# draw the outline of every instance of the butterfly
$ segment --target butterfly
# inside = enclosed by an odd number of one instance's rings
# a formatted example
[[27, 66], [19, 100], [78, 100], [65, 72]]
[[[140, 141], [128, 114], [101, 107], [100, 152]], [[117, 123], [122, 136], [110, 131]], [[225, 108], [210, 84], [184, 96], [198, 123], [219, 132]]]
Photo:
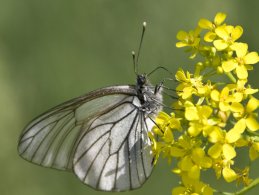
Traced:
[[44, 167], [48, 167], [62, 170], [73, 171], [76, 176], [84, 183], [95, 189], [105, 191], [124, 191], [138, 188], [147, 180], [151, 173], [153, 168], [153, 158], [148, 133], [154, 125], [154, 120], [159, 111], [162, 109], [162, 97], [161, 86], [152, 86], [148, 80], [146, 74], [137, 74], [136, 85], [129, 85], [113, 86], [99, 89], [68, 101], [57, 106], [49, 110], [30, 122], [24, 129], [20, 136], [18, 146], [18, 152], [20, 156], [26, 160]]

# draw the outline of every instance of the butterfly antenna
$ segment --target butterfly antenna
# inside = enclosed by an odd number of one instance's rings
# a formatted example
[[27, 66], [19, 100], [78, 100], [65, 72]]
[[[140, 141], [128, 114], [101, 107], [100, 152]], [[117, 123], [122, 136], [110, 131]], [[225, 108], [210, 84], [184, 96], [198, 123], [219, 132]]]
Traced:
[[138, 64], [140, 53], [142, 46], [142, 44], [144, 36], [147, 23], [145, 22], [143, 22], [143, 26], [142, 31], [141, 38], [139, 46], [137, 53], [137, 56], [135, 56], [135, 52], [132, 52], [133, 59], [134, 63], [134, 70], [137, 75], [138, 73]]
[[138, 75], [137, 71], [136, 62], [136, 58], [135, 51], [132, 51], [132, 56], [133, 60], [134, 70], [135, 74]]
[[157, 67], [151, 71], [151, 72], [146, 75], [149, 76], [158, 70], [161, 69], [165, 71], [171, 75], [173, 74], [166, 68], [162, 66], [159, 66]]

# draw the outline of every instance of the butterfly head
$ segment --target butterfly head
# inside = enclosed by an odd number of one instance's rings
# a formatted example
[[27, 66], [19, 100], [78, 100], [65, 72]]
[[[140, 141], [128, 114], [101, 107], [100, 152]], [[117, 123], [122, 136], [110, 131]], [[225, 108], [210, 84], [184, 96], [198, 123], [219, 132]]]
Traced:
[[147, 83], [147, 78], [146, 74], [141, 74], [137, 75], [137, 86], [140, 86], [141, 87]]

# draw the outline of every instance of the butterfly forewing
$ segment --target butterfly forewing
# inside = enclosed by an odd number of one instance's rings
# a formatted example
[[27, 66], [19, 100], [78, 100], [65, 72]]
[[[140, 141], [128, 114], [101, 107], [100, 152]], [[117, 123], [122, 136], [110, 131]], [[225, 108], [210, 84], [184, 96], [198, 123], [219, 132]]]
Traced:
[[59, 169], [71, 169], [73, 155], [76, 142], [80, 134], [82, 125], [90, 120], [95, 116], [115, 105], [127, 96], [134, 96], [134, 91], [128, 86], [120, 86], [115, 87], [105, 88], [90, 93], [84, 96], [71, 100], [56, 107], [48, 111], [37, 118], [27, 125], [22, 134], [19, 141], [18, 150], [19, 154], [25, 159], [32, 162], [43, 166], [56, 168]]

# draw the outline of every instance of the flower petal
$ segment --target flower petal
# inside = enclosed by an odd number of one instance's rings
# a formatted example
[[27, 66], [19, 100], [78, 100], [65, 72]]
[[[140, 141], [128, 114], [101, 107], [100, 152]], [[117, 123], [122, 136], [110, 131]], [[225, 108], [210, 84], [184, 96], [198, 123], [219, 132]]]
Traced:
[[248, 95], [250, 95], [258, 92], [258, 89], [247, 88], [247, 90], [246, 88], [244, 93]]
[[259, 106], [259, 100], [253, 97], [251, 98], [250, 98], [247, 104], [246, 108], [246, 112], [250, 113], [257, 109]]
[[213, 27], [213, 26], [212, 22], [206, 19], [203, 18], [199, 20], [198, 24], [200, 28], [207, 29], [211, 30]]
[[259, 62], [259, 57], [257, 52], [252, 52], [248, 53], [246, 56], [245, 55], [243, 59], [244, 59], [245, 64], [255, 64]]
[[186, 40], [188, 37], [188, 33], [184, 31], [183, 32], [182, 30], [178, 32], [176, 36], [177, 39], [181, 41]]
[[198, 128], [198, 126], [197, 125], [193, 125], [188, 128], [188, 133], [192, 136], [197, 137], [195, 136], [199, 135], [202, 130], [202, 128]]
[[176, 80], [182, 82], [187, 81], [187, 79], [183, 70], [181, 69], [177, 71], [175, 75]]
[[215, 40], [213, 43], [216, 49], [219, 51], [226, 49], [229, 45], [223, 40], [218, 39], [220, 40]]
[[236, 68], [237, 76], [239, 79], [247, 79], [248, 75], [248, 72], [245, 66], [244, 65], [240, 65]]
[[213, 32], [210, 31], [208, 32], [204, 35], [204, 40], [207, 42], [211, 42], [216, 38], [216, 34]]
[[200, 177], [200, 169], [197, 165], [193, 165], [190, 170], [189, 172], [188, 170], [188, 176], [192, 179], [198, 180]]
[[196, 107], [186, 107], [185, 114], [185, 118], [190, 121], [197, 120], [199, 119], [198, 113]]
[[212, 165], [212, 159], [208, 157], [203, 157], [205, 158], [201, 159], [200, 164], [201, 167], [206, 168], [210, 168]]
[[187, 99], [192, 96], [194, 89], [191, 87], [185, 87], [183, 90], [182, 97], [183, 99]]
[[224, 102], [222, 100], [219, 104], [219, 106], [220, 110], [224, 112], [225, 111], [229, 111], [230, 107], [229, 103], [228, 102]]
[[235, 60], [231, 59], [233, 60], [224, 61], [222, 64], [222, 67], [225, 72], [229, 72], [235, 69], [238, 65], [238, 64]]
[[176, 45], [177, 49], [178, 48], [184, 47], [189, 45], [188, 44], [183, 42], [177, 42]]
[[231, 182], [235, 180], [237, 177], [237, 175], [234, 170], [230, 169], [232, 168], [224, 167], [226, 168], [223, 168], [222, 174], [224, 178], [227, 182]]
[[227, 132], [226, 137], [226, 141], [229, 143], [233, 143], [237, 141], [241, 136], [241, 135], [237, 130], [233, 128], [232, 130], [231, 128], [231, 130]]
[[232, 30], [231, 34], [232, 40], [233, 42], [240, 38], [242, 36], [243, 32], [243, 28], [241, 26], [237, 26]]
[[216, 101], [216, 102], [220, 101], [220, 95], [219, 91], [218, 91], [214, 89], [213, 91], [212, 89], [211, 96], [212, 100]]
[[208, 153], [212, 158], [216, 159], [221, 155], [222, 149], [222, 145], [218, 143], [215, 144], [209, 148]]
[[164, 138], [163, 136], [164, 141], [168, 143], [172, 143], [174, 141], [174, 137], [171, 129], [170, 128], [166, 128], [165, 132], [164, 133]]
[[229, 39], [229, 33], [227, 31], [226, 26], [221, 26], [215, 29], [215, 33], [221, 38], [226, 41]]
[[235, 125], [234, 128], [237, 132], [242, 133], [245, 131], [246, 127], [246, 120], [244, 118], [240, 119]]
[[248, 45], [245, 43], [234, 43], [230, 48], [235, 51], [238, 58], [243, 58], [247, 53], [248, 49]]
[[243, 113], [244, 109], [243, 105], [241, 103], [237, 102], [233, 102], [230, 106], [230, 109], [232, 112], [236, 112]]
[[219, 127], [215, 126], [213, 126], [213, 128], [209, 134], [209, 141], [213, 143], [219, 142], [220, 140], [224, 139], [222, 131]]
[[259, 124], [257, 120], [252, 116], [248, 116], [250, 117], [246, 118], [246, 124], [249, 130], [253, 131], [257, 131], [259, 128]]
[[234, 148], [229, 144], [224, 144], [222, 148], [223, 156], [224, 154], [225, 159], [229, 160], [233, 159], [236, 155], [236, 152]]
[[218, 12], [220, 13], [217, 13], [214, 19], [214, 22], [217, 26], [223, 23], [226, 17], [226, 14], [224, 13]]
[[186, 171], [190, 171], [193, 165], [194, 165], [190, 157], [191, 156], [185, 156], [180, 162], [179, 166], [182, 170]]
[[186, 189], [185, 187], [181, 186], [173, 188], [172, 193], [172, 195], [181, 195], [185, 193]]
[[[237, 92], [233, 94], [234, 101], [237, 102], [241, 102], [243, 98], [243, 93], [239, 92]], [[245, 92], [245, 94], [246, 94], [246, 93]]]
[[[252, 146], [251, 148], [250, 146], [249, 152], [249, 156], [252, 161], [258, 158], [259, 157], [259, 153], [258, 150], [254, 149], [256, 148]], [[259, 145], [259, 143], [255, 143], [252, 145], [257, 144]]]
[[209, 116], [210, 118], [210, 114], [211, 115], [213, 111], [211, 107], [206, 105], [202, 106], [198, 106], [198, 110], [199, 114], [203, 120], [205, 117], [206, 121]]

